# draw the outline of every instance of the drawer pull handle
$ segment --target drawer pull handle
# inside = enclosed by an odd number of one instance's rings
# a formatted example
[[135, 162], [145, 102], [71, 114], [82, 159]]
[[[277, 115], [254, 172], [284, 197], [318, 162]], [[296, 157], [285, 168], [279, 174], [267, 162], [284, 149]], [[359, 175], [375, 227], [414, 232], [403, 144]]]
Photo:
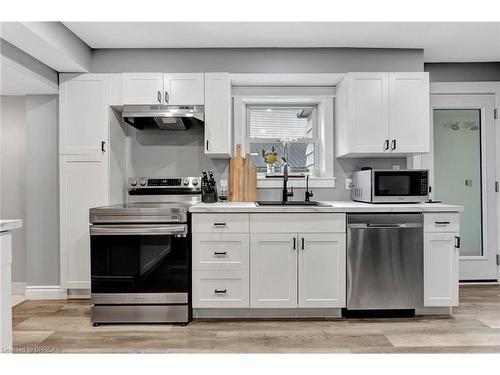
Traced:
[[216, 289], [214, 291], [215, 294], [225, 294], [227, 293], [227, 289], [220, 290]]
[[220, 227], [225, 227], [226, 225], [226, 223], [215, 223], [212, 225]]
[[450, 221], [436, 221], [435, 224], [438, 225], [446, 225], [451, 224]]
[[214, 254], [215, 255], [227, 255], [227, 251], [219, 252], [215, 251]]

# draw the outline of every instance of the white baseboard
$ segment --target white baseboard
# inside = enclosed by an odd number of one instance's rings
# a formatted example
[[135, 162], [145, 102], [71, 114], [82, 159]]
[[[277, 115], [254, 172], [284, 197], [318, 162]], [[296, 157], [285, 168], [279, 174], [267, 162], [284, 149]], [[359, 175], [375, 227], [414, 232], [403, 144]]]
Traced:
[[12, 295], [20, 295], [24, 296], [25, 295], [25, 291], [27, 284], [28, 283], [22, 282], [12, 282]]
[[67, 290], [59, 286], [27, 286], [25, 290], [25, 298], [28, 300], [37, 300], [58, 299], [67, 299]]

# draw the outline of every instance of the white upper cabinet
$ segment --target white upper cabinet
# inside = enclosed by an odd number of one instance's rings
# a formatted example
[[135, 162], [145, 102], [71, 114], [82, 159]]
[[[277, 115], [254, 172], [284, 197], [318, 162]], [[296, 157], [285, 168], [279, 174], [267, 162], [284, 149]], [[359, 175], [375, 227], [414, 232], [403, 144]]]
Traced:
[[142, 105], [164, 104], [164, 95], [163, 91], [164, 83], [163, 73], [123, 73], [123, 104]]
[[210, 157], [218, 158], [227, 158], [231, 157], [232, 143], [231, 108], [231, 85], [228, 73], [205, 73], [205, 154]]
[[185, 73], [167, 74], [164, 74], [164, 103], [170, 105], [204, 105], [205, 100], [204, 97], [204, 73]]
[[348, 75], [348, 116], [349, 120], [348, 137], [351, 152], [358, 153], [375, 153], [383, 151], [389, 127], [388, 118], [389, 114], [388, 95], [388, 77], [387, 73], [353, 73]]
[[60, 74], [59, 110], [60, 117], [59, 132], [59, 154], [101, 155], [108, 142], [108, 76], [104, 74]]
[[157, 104], [178, 105], [204, 105], [204, 73], [123, 73], [123, 104], [128, 105], [153, 105]]
[[391, 141], [391, 148], [400, 153], [424, 153], [430, 151], [430, 122], [429, 118], [430, 114], [429, 109], [429, 77], [427, 72], [410, 72], [406, 73], [389, 73], [389, 100], [390, 116], [389, 120], [390, 128], [389, 132]]
[[374, 73], [348, 73], [341, 83], [337, 86], [336, 107], [336, 152], [337, 156], [353, 157], [358, 156], [376, 156], [398, 154], [412, 154], [429, 152], [430, 136], [429, 105], [429, 80], [428, 73], [424, 72], [392, 73], [382, 72]]

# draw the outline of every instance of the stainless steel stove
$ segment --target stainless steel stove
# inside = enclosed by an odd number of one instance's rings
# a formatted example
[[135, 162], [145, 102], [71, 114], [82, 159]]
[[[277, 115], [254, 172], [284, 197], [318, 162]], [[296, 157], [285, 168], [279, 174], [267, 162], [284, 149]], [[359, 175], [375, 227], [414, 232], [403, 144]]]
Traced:
[[201, 202], [201, 182], [199, 177], [181, 177], [151, 178], [128, 178], [127, 187], [127, 203], [94, 208], [89, 211], [91, 243], [91, 319], [94, 325], [103, 323], [188, 323], [191, 316], [191, 228], [189, 206]]

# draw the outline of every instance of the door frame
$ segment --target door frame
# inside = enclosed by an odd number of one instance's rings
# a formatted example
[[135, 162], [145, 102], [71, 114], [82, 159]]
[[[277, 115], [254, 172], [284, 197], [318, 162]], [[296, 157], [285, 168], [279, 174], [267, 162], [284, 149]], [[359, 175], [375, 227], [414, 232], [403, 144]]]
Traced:
[[[435, 82], [430, 84], [430, 95], [438, 94], [449, 95], [484, 95], [486, 94], [494, 96], [494, 108], [500, 108], [500, 82]], [[491, 173], [496, 181], [500, 180], [500, 152], [496, 150], [500, 150], [500, 118], [494, 119], [493, 130], [495, 132], [495, 153], [494, 160], [496, 161], [495, 166], [487, 168], [494, 168]], [[493, 192], [496, 207], [492, 207], [496, 212], [496, 223], [498, 228], [500, 221], [500, 200], [498, 192]], [[422, 155], [414, 156], [408, 158], [409, 166], [413, 166], [413, 168], [420, 168], [422, 165]], [[492, 255], [494, 257], [500, 253], [500, 230], [497, 230], [496, 241], [496, 249], [497, 253]], [[496, 275], [497, 281], [500, 280], [500, 265], [496, 266]], [[461, 257], [461, 259], [467, 258], [472, 261], [485, 258], [483, 256], [479, 257]], [[430, 119], [432, 125], [432, 112], [434, 108], [430, 106]], [[486, 240], [483, 243], [486, 249]], [[483, 200], [485, 194], [483, 191]]]

